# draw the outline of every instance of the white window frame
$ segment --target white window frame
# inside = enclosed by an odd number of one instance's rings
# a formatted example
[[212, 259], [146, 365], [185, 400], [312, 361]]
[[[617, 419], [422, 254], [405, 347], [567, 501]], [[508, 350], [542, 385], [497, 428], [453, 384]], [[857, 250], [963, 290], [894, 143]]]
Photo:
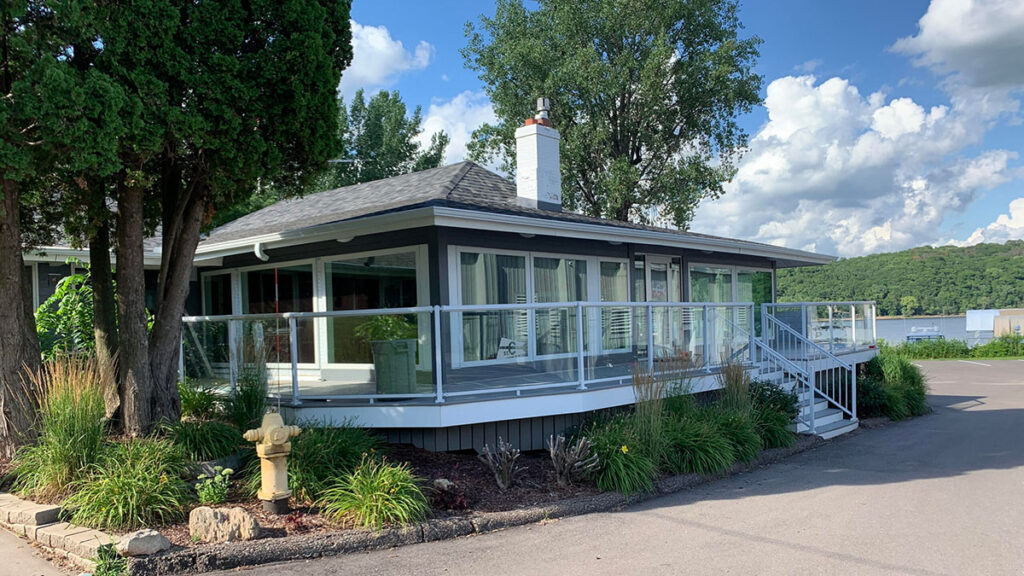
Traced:
[[[587, 261], [587, 303], [602, 304], [600, 297], [600, 262], [614, 262], [626, 265], [627, 273], [627, 299], [632, 289], [629, 280], [629, 258], [623, 258], [540, 251], [524, 251], [456, 245], [448, 245], [448, 255], [449, 301], [456, 305], [463, 305], [461, 286], [461, 253], [490, 254], [523, 257], [525, 261], [527, 304], [536, 304], [534, 264], [536, 258], [569, 259]], [[451, 356], [453, 368], [522, 363], [575, 357], [578, 352], [538, 355], [536, 349], [536, 310], [530, 309], [527, 313], [528, 320], [526, 357], [464, 361], [463, 354], [462, 312], [450, 313], [450, 327]], [[599, 320], [595, 329], [593, 315], [587, 314], [590, 334], [600, 333]], [[629, 349], [606, 350], [598, 349], [598, 353], [628, 353]], [[559, 303], [551, 301], [551, 308], [560, 308]]]
[[[327, 265], [333, 262], [411, 252], [415, 254], [416, 294], [416, 307], [430, 306], [429, 257], [427, 244], [420, 244], [401, 247], [336, 255], [320, 258], [320, 284], [318, 292], [319, 311], [329, 312], [326, 292], [327, 272]], [[417, 314], [417, 335], [419, 350], [417, 368], [425, 370], [430, 368], [432, 364], [431, 346], [433, 330], [429, 315]], [[325, 353], [322, 358], [318, 357], [320, 367], [329, 369], [372, 368], [374, 364], [329, 362], [327, 335], [327, 318], [317, 318], [317, 336]]]

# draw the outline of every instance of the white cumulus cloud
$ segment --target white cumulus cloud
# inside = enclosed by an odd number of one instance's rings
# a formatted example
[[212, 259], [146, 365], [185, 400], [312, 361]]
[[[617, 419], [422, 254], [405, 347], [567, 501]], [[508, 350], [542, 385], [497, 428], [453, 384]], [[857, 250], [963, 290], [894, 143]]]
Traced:
[[893, 46], [893, 50], [911, 56], [916, 65], [928, 67], [940, 74], [953, 74], [957, 79], [975, 87], [1007, 87], [1024, 85], [1024, 9], [1024, 3], [1019, 0], [932, 0], [927, 11], [918, 22], [918, 31], [916, 35], [900, 39]]
[[432, 45], [421, 40], [412, 51], [406, 49], [402, 42], [393, 38], [385, 26], [362, 25], [351, 20], [352, 34], [353, 60], [351, 64], [343, 73], [339, 90], [346, 96], [350, 96], [361, 88], [371, 91], [389, 86], [404, 72], [426, 68], [434, 57], [435, 50]]
[[750, 148], [721, 199], [701, 205], [692, 226], [694, 230], [846, 256], [900, 249], [938, 241], [938, 229], [947, 217], [965, 210], [981, 192], [1011, 180], [1016, 153], [993, 149], [963, 158], [964, 149], [980, 142], [994, 120], [1013, 107], [1014, 101], [998, 100], [986, 105], [964, 98], [951, 98], [948, 105], [926, 108], [908, 98], [889, 99], [883, 92], [864, 95], [846, 79], [832, 78], [819, 83], [812, 75], [782, 77], [768, 84], [765, 104], [770, 119], [751, 140]]
[[967, 246], [982, 243], [1001, 243], [1010, 240], [1017, 240], [1024, 239], [1024, 197], [1013, 199], [1009, 204], [1008, 213], [999, 215], [993, 222], [982, 228], [977, 228], [965, 241], [951, 240], [946, 244], [961, 246]]
[[435, 99], [429, 106], [426, 112], [423, 124], [423, 130], [419, 137], [422, 146], [428, 145], [432, 134], [442, 129], [451, 139], [446, 151], [445, 164], [462, 161], [466, 157], [468, 144], [473, 130], [482, 124], [497, 122], [490, 100], [483, 91], [465, 91], [448, 100]]

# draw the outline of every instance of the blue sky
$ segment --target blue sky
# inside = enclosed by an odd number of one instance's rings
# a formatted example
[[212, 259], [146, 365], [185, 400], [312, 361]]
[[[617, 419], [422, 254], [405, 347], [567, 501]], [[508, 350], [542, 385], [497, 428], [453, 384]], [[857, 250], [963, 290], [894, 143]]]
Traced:
[[[757, 69], [764, 79], [765, 105], [740, 119], [751, 137], [751, 146], [725, 196], [700, 208], [693, 229], [848, 256], [926, 244], [971, 243], [1024, 237], [1024, 134], [1018, 101], [1024, 93], [1024, 23], [1024, 3], [1008, 0], [919, 0], [839, 2], [800, 0], [746, 1], [740, 10], [746, 33], [763, 38]], [[355, 24], [355, 61], [342, 80], [342, 93], [351, 94], [357, 88], [399, 90], [408, 104], [423, 106], [428, 131], [443, 129], [454, 138], [448, 161], [460, 161], [471, 129], [493, 117], [477, 75], [463, 67], [464, 24], [494, 10], [491, 3], [462, 1], [411, 2], [355, 0], [351, 14]]]

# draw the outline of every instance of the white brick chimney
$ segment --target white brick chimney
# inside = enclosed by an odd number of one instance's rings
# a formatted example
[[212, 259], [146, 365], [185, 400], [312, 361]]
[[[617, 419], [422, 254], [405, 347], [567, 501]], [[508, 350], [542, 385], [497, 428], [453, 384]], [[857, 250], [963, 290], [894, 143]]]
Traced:
[[550, 101], [546, 98], [539, 98], [537, 102], [538, 111], [535, 117], [527, 119], [524, 126], [517, 129], [515, 133], [517, 153], [516, 178], [517, 194], [519, 203], [526, 206], [561, 212], [562, 206], [559, 149], [560, 134], [551, 125], [548, 115]]

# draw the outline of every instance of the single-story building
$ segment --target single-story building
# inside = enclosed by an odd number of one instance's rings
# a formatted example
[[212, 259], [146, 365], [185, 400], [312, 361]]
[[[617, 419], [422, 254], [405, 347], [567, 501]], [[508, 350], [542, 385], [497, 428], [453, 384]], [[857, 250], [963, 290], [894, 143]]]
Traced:
[[[632, 375], [638, 364], [656, 372], [685, 363], [690, 392], [717, 388], [715, 373], [724, 362], [743, 362], [760, 377], [782, 382], [800, 391], [804, 407], [797, 428], [828, 436], [856, 428], [855, 365], [874, 355], [874, 305], [870, 302], [775, 304], [775, 273], [779, 268], [825, 264], [833, 257], [759, 243], [590, 217], [562, 210], [557, 133], [542, 110], [517, 131], [517, 170], [515, 183], [470, 161], [282, 201], [210, 231], [197, 248], [194, 288], [183, 330], [181, 376], [230, 386], [250, 375], [252, 367], [266, 365], [271, 398], [294, 417], [332, 423], [351, 422], [388, 431], [390, 439], [441, 450], [478, 447], [500, 436], [525, 449], [542, 448], [547, 437], [577, 422], [583, 413], [633, 403]], [[43, 284], [44, 263], [34, 261], [38, 281]]]

